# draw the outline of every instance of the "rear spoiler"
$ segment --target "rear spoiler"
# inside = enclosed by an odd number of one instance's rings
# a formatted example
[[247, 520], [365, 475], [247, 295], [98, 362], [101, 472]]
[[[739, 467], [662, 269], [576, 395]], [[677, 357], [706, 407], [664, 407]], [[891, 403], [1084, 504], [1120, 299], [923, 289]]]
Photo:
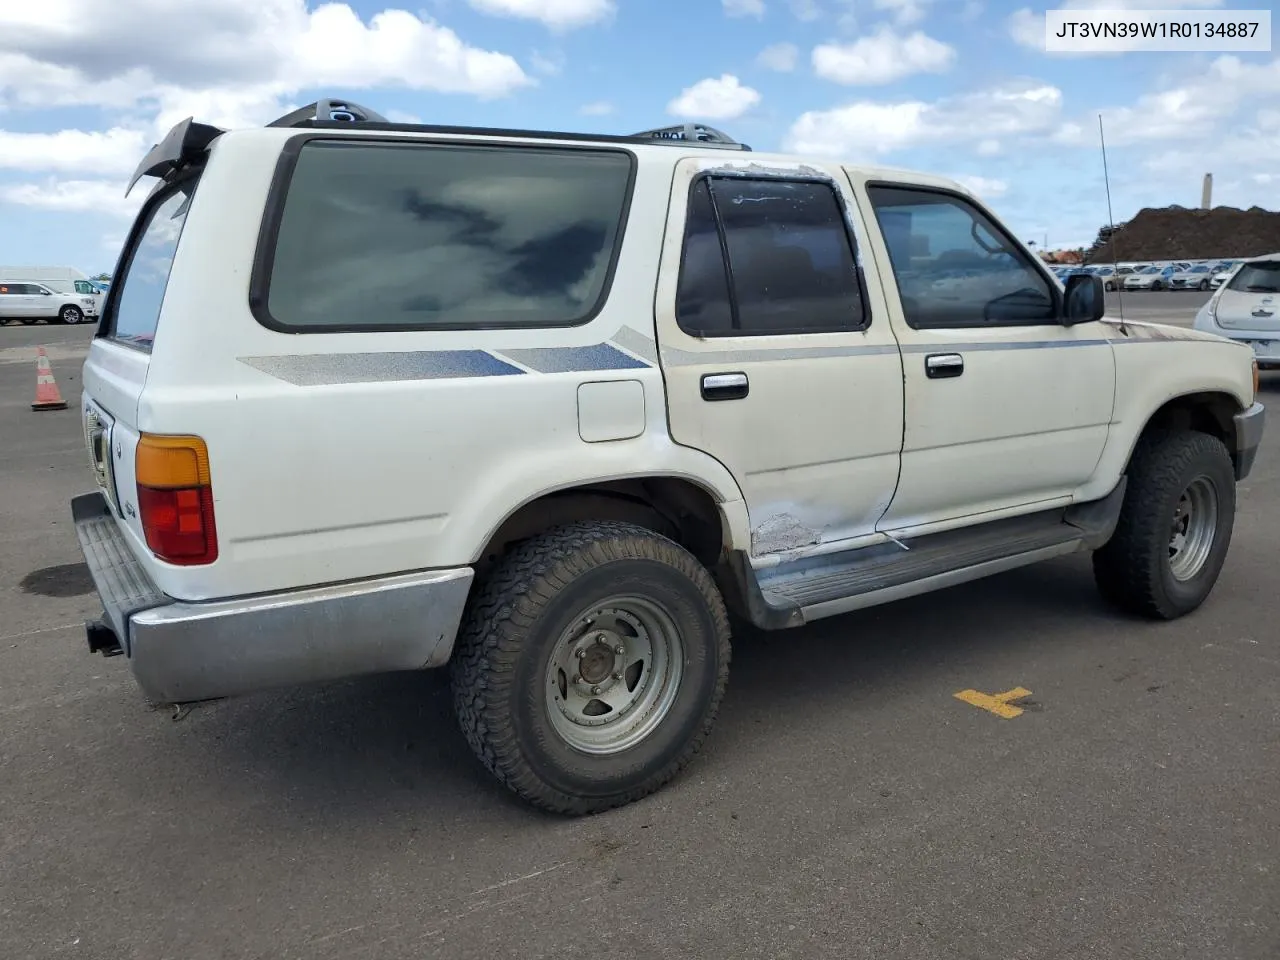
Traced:
[[145, 176], [163, 178], [178, 169], [189, 164], [208, 149], [212, 142], [227, 131], [213, 126], [194, 122], [194, 118], [190, 117], [174, 126], [159, 144], [154, 145], [136, 169], [127, 186], [125, 196], [129, 194], [140, 179]]

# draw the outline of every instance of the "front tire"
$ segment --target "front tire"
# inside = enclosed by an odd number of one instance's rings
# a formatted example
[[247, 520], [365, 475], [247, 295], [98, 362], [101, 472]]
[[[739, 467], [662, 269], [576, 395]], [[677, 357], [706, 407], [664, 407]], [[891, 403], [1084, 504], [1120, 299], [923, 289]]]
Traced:
[[572, 524], [526, 541], [499, 562], [470, 604], [451, 667], [455, 710], [464, 736], [482, 763], [505, 785], [530, 804], [559, 814], [584, 815], [631, 803], [662, 788], [694, 757], [710, 731], [726, 685], [730, 657], [728, 616], [722, 598], [707, 570], [679, 544], [641, 527], [616, 521]]
[[1154, 619], [1174, 620], [1197, 609], [1210, 594], [1219, 576], [1232, 538], [1236, 501], [1235, 475], [1227, 448], [1219, 439], [1193, 431], [1168, 431], [1143, 437], [1134, 454], [1118, 526], [1110, 541], [1092, 555], [1095, 580], [1104, 598], [1124, 611]]
[[81, 323], [84, 318], [83, 312], [77, 307], [73, 305], [66, 305], [59, 310], [58, 321], [63, 324], [70, 325], [75, 325]]

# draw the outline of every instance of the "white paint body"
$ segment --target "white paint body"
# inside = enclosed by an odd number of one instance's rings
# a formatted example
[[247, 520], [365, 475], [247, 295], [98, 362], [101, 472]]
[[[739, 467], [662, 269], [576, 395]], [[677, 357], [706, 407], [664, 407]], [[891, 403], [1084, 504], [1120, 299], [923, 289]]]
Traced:
[[[705, 489], [719, 505], [728, 548], [746, 550], [756, 566], [823, 552], [1104, 497], [1117, 483], [1141, 428], [1161, 404], [1180, 395], [1210, 391], [1228, 394], [1243, 409], [1254, 400], [1249, 351], [1218, 337], [1167, 327], [1131, 324], [1126, 335], [1111, 322], [955, 331], [914, 331], [904, 322], [888, 258], [863, 186], [868, 178], [937, 186], [973, 197], [959, 184], [928, 176], [684, 145], [635, 145], [636, 180], [620, 258], [606, 305], [589, 323], [570, 329], [282, 334], [258, 324], [248, 306], [249, 280], [276, 162], [293, 129], [261, 129], [226, 134], [215, 142], [174, 259], [152, 353], [97, 337], [84, 364], [84, 401], [113, 418], [113, 466], [128, 541], [159, 588], [179, 600], [207, 600], [472, 564], [505, 517], [547, 492], [627, 477], [681, 477]], [[698, 170], [735, 165], [830, 176], [842, 195], [858, 244], [873, 321], [866, 332], [701, 341], [681, 333], [674, 320], [674, 299], [688, 184]], [[151, 556], [136, 518], [133, 458], [139, 432], [200, 435], [209, 449], [220, 556], [208, 566], [174, 567]], [[311, 386], [266, 372], [279, 358], [482, 349], [530, 371], [519, 351], [609, 344], [640, 363], [628, 368], [449, 379], [385, 379]], [[701, 374], [745, 371], [752, 391], [742, 402], [705, 403], [698, 394]], [[924, 351], [958, 350], [968, 364], [964, 377], [938, 381], [923, 377]]]

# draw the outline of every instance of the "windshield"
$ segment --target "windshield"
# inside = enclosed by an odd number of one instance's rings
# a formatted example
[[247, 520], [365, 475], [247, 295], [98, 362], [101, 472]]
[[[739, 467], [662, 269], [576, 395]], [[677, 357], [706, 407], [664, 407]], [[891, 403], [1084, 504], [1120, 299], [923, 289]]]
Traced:
[[1228, 289], [1239, 292], [1273, 293], [1280, 292], [1280, 260], [1264, 260], [1243, 265], [1228, 284]]
[[1137, 272], [1142, 275], [1151, 275], [1160, 273], [1160, 269], [1153, 266], [1149, 266]]
[[131, 250], [104, 321], [106, 334], [114, 339], [147, 351], [151, 349], [159, 319], [161, 306], [170, 271], [196, 181], [192, 179], [172, 189], [143, 215], [146, 221]]
[[1209, 268], [1203, 265], [1199, 265], [1191, 268], [1186, 272], [1193, 273], [1205, 273], [1209, 272]]

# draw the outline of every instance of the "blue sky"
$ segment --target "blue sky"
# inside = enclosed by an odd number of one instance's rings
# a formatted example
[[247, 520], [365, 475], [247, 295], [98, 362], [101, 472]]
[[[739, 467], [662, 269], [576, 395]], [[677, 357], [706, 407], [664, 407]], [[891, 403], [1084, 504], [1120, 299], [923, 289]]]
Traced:
[[1215, 173], [1215, 204], [1280, 208], [1280, 60], [1274, 54], [1146, 53], [1068, 56], [1043, 51], [1043, 12], [1047, 7], [1222, 8], [1215, 0], [1061, 0], [1053, 5], [991, 0], [431, 0], [398, 6], [389, 0], [321, 4], [305, 0], [115, 0], [107, 17], [101, 0], [45, 0], [0, 7], [0, 264], [69, 264], [91, 273], [110, 271], [142, 188], [126, 201], [123, 184], [144, 151], [174, 123], [189, 115], [226, 126], [258, 125], [323, 95], [346, 96], [396, 118], [433, 122], [630, 133], [684, 119], [702, 119], [761, 150], [797, 150], [839, 159], [917, 168], [962, 179], [1027, 239], [1052, 246], [1088, 244], [1106, 219], [1096, 115], [1105, 117], [1115, 219], [1124, 220], [1143, 206], [1198, 205], [1202, 174]]

